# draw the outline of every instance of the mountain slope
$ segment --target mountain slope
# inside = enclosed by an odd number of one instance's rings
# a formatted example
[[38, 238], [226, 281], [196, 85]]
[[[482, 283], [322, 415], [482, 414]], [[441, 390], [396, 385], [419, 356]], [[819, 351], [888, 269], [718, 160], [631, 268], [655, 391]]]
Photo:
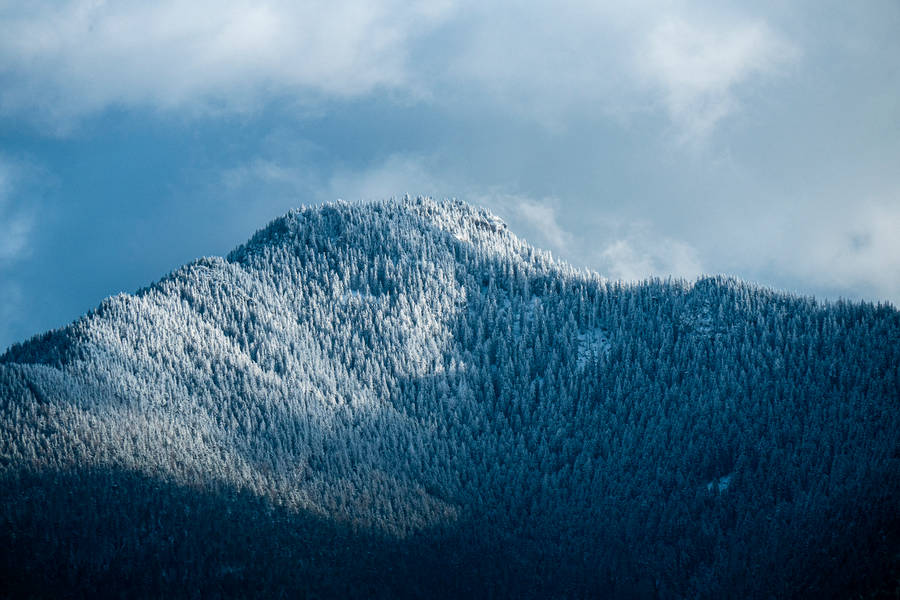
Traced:
[[10, 589], [54, 595], [74, 582], [85, 593], [119, 588], [140, 595], [199, 593], [244, 596], [305, 592], [311, 595], [716, 597], [837, 596], [893, 585], [900, 534], [896, 508], [900, 499], [900, 314], [890, 307], [846, 303], [820, 304], [722, 278], [623, 285], [569, 268], [519, 240], [491, 214], [458, 202], [409, 199], [361, 205], [336, 204], [296, 211], [276, 220], [227, 257], [199, 259], [135, 294], [115, 296], [75, 323], [11, 348], [0, 359], [0, 513]]

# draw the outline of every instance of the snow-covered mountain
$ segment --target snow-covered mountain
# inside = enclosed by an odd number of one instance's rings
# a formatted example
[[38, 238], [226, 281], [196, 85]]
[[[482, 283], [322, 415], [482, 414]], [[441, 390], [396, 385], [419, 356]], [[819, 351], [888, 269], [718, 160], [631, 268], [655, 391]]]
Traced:
[[332, 204], [295, 211], [277, 219], [225, 258], [200, 258], [134, 294], [111, 297], [76, 323], [11, 347], [0, 359], [0, 528], [3, 577], [9, 595], [241, 596], [732, 597], [836, 597], [895, 590], [900, 543], [900, 312], [890, 307], [793, 297], [725, 278], [620, 284], [560, 263], [516, 238], [498, 218], [461, 202], [407, 199], [366, 204]]

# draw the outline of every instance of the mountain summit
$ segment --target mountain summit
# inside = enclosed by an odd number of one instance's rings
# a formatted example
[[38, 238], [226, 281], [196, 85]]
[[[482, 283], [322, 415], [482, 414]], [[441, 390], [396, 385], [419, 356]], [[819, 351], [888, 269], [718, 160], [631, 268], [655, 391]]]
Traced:
[[336, 203], [294, 211], [270, 224], [225, 258], [200, 258], [134, 294], [114, 296], [73, 324], [13, 346], [0, 359], [0, 527], [3, 579], [9, 595], [439, 597], [843, 597], [894, 591], [900, 546], [900, 313], [892, 307], [843, 302], [822, 304], [722, 277], [623, 284], [561, 264], [514, 236], [499, 218], [461, 202], [410, 198], [365, 204]]

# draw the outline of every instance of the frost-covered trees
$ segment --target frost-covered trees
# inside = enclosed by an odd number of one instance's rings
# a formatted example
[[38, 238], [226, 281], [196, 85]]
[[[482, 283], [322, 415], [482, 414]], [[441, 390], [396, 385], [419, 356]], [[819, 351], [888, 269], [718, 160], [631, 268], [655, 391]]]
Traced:
[[298, 590], [330, 595], [479, 595], [719, 597], [826, 596], [879, 587], [897, 563], [900, 474], [900, 315], [891, 307], [841, 302], [826, 304], [776, 293], [727, 278], [623, 284], [571, 269], [521, 242], [493, 215], [460, 202], [407, 199], [359, 205], [341, 203], [297, 210], [273, 222], [226, 258], [201, 258], [135, 294], [112, 297], [76, 323], [11, 348], [0, 360], [0, 524], [5, 545], [4, 568], [22, 589], [46, 584], [49, 596], [76, 581], [86, 593], [111, 584], [138, 594], [163, 595], [194, 586], [201, 595], [276, 595]]

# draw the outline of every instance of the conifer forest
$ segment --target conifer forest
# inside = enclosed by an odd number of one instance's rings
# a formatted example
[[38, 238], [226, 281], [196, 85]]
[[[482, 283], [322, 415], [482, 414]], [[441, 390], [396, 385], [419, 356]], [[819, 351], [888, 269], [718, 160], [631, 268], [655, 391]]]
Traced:
[[890, 305], [802, 298], [723, 276], [622, 283], [570, 266], [518, 239], [498, 217], [460, 201], [406, 198], [366, 203], [335, 203], [298, 209], [272, 222], [224, 258], [199, 258], [141, 290], [112, 297], [72, 324], [12, 346], [0, 358], [0, 597], [243, 598], [897, 598], [900, 593], [900, 312]]

